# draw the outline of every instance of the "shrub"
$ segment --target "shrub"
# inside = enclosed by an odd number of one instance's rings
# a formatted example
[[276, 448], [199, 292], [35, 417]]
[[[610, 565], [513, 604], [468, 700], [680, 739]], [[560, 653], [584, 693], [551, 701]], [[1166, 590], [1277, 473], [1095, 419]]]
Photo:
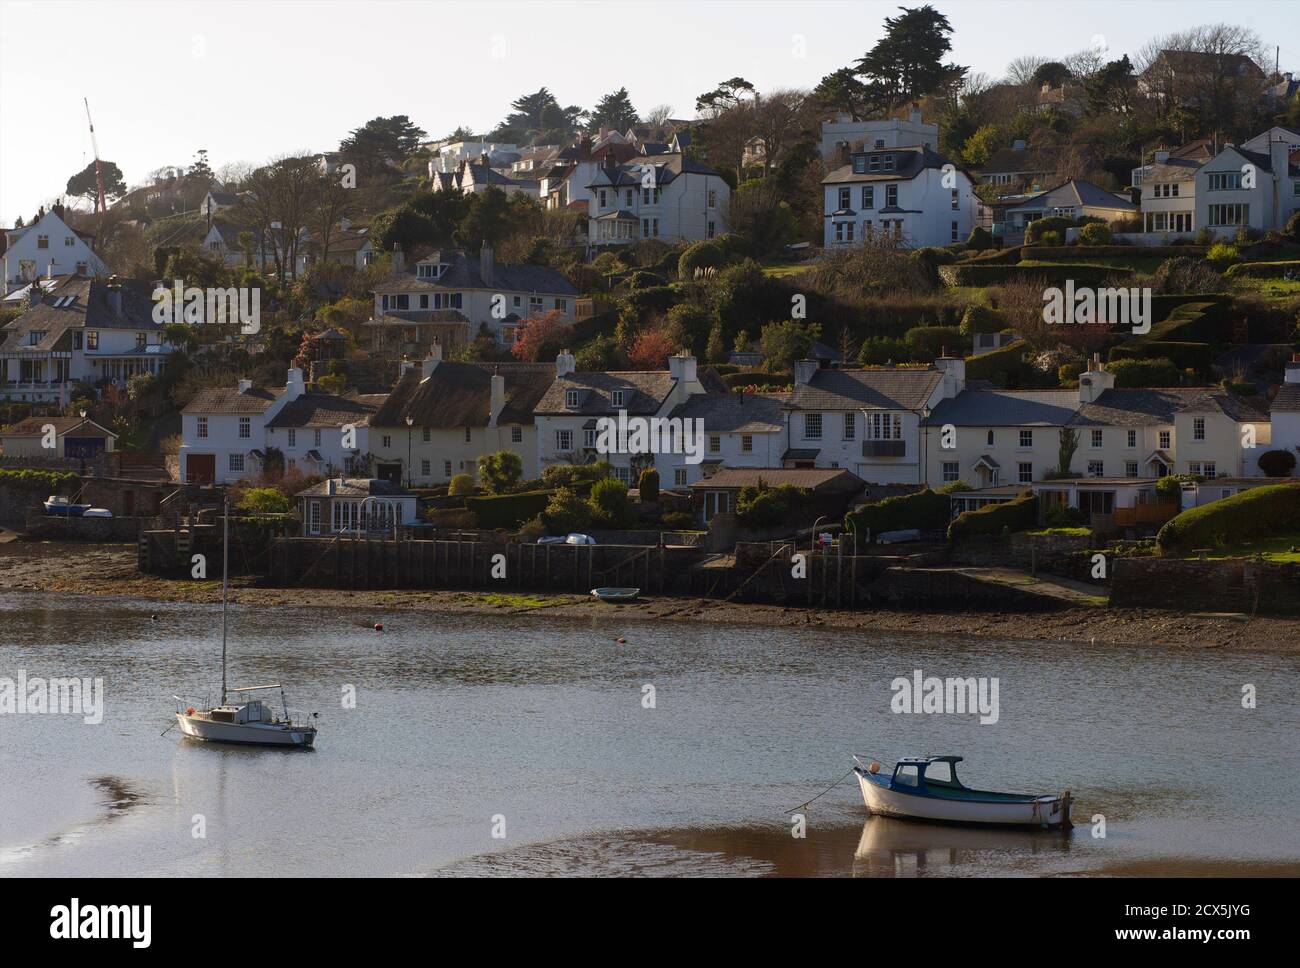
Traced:
[[1293, 242], [1300, 243], [1300, 210], [1296, 210], [1287, 221], [1282, 234], [1287, 239]]
[[239, 499], [236, 506], [238, 510], [254, 513], [287, 513], [292, 507], [290, 500], [275, 487], [259, 487], [244, 490]]
[[522, 523], [538, 516], [547, 509], [554, 492], [545, 490], [472, 497], [466, 498], [466, 509], [473, 513], [478, 527], [488, 529], [514, 529]]
[[1206, 343], [1171, 341], [1160, 341], [1156, 342], [1124, 344], [1113, 348], [1108, 356], [1111, 362], [1122, 360], [1169, 360], [1179, 372], [1190, 369], [1200, 373], [1208, 372], [1214, 356], [1213, 345]]
[[1153, 275], [1153, 288], [1160, 293], [1202, 293], [1219, 292], [1224, 288], [1222, 275], [1211, 265], [1203, 259], [1181, 256], [1164, 260]]
[[1294, 260], [1287, 261], [1255, 262], [1242, 262], [1229, 266], [1225, 274], [1229, 278], [1238, 278], [1242, 277], [1253, 278], [1300, 278], [1300, 261]]
[[448, 490], [449, 496], [461, 496], [470, 495], [475, 492], [475, 484], [472, 475], [462, 473], [456, 475], [451, 479]]
[[1241, 261], [1238, 248], [1234, 245], [1221, 242], [1217, 242], [1210, 247], [1206, 256], [1206, 260], [1222, 271], [1232, 264]]
[[694, 278], [696, 269], [721, 267], [725, 261], [725, 253], [721, 246], [712, 241], [704, 240], [692, 244], [683, 251], [679, 259], [677, 268], [679, 280], [690, 280]]
[[938, 358], [944, 352], [951, 354], [963, 354], [969, 345], [969, 341], [963, 338], [958, 327], [932, 326], [921, 326], [908, 330], [904, 340], [913, 347], [916, 354], [922, 359]]
[[983, 251], [992, 248], [994, 244], [993, 238], [990, 232], [986, 229], [980, 226], [975, 226], [971, 231], [966, 242], [967, 249], [977, 251]]
[[1081, 229], [1079, 238], [1083, 245], [1106, 245], [1111, 243], [1113, 238], [1112, 230], [1105, 223], [1094, 222], [1086, 225]]
[[592, 487], [589, 502], [591, 508], [593, 524], [607, 528], [626, 528], [633, 522], [635, 517], [627, 486], [622, 482], [613, 478], [606, 478], [595, 483]]
[[666, 512], [662, 517], [661, 522], [665, 529], [678, 530], [692, 530], [695, 526], [695, 519], [689, 512], [681, 511]]
[[601, 461], [583, 465], [561, 464], [547, 466], [543, 471], [541, 477], [544, 484], [550, 488], [566, 487], [586, 491], [593, 482], [612, 476], [612, 468], [608, 462]]
[[1028, 530], [1037, 525], [1038, 511], [1038, 500], [1030, 490], [1011, 501], [999, 504], [990, 504], [978, 509], [964, 512], [949, 525], [948, 536], [950, 541], [957, 541], [979, 535], [991, 535]]
[[56, 495], [72, 489], [79, 483], [80, 479], [75, 473], [34, 470], [0, 470], [0, 487], [6, 487], [24, 491], [32, 491], [47, 495]]
[[961, 334], [969, 338], [977, 334], [988, 333], [996, 333], [1008, 328], [1007, 320], [1004, 314], [998, 310], [981, 304], [972, 304], [967, 307], [962, 316], [959, 329]]
[[542, 522], [549, 533], [565, 533], [584, 530], [591, 522], [591, 506], [569, 487], [561, 487], [554, 491], [541, 516]]
[[660, 478], [658, 470], [651, 468], [646, 468], [640, 475], [638, 482], [639, 495], [641, 503], [657, 503], [659, 499]]
[[1168, 358], [1146, 359], [1120, 358], [1107, 364], [1108, 370], [1114, 375], [1116, 388], [1168, 387], [1178, 385], [1180, 378], [1180, 371]]
[[1071, 219], [1058, 216], [1049, 216], [1032, 221], [1025, 230], [1025, 241], [1027, 245], [1037, 243], [1049, 245], [1059, 245], [1064, 236], [1065, 230], [1070, 227], [1072, 223]]
[[861, 506], [845, 516], [845, 530], [856, 530], [864, 536], [870, 534], [873, 538], [882, 532], [914, 528], [924, 531], [941, 530], [951, 518], [951, 501], [947, 495], [927, 488], [910, 494], [891, 497], [875, 503]]
[[1285, 477], [1290, 476], [1296, 465], [1296, 457], [1290, 450], [1270, 450], [1261, 455], [1258, 459], [1258, 465], [1267, 477]]
[[1135, 273], [1131, 269], [1105, 266], [1059, 263], [1040, 265], [1006, 265], [981, 261], [938, 267], [939, 276], [948, 286], [970, 286], [975, 287], [999, 285], [1012, 282], [1031, 281], [1045, 285], [1063, 286], [1071, 279], [1077, 287], [1101, 285], [1111, 279], [1130, 279]]
[[975, 380], [989, 380], [1004, 388], [1016, 389], [1032, 382], [1036, 376], [1032, 364], [1024, 358], [1029, 346], [1025, 340], [1019, 339], [995, 351], [966, 359], [966, 373], [968, 382]]
[[1279, 484], [1260, 486], [1221, 500], [1184, 511], [1167, 522], [1157, 534], [1157, 542], [1162, 552], [1178, 553], [1196, 548], [1246, 540], [1256, 537], [1283, 534], [1300, 530], [1300, 484]]
[[742, 488], [738, 494], [736, 516], [739, 522], [748, 527], [773, 527], [789, 523], [796, 510], [810, 492], [806, 489], [787, 484], [771, 487], [760, 480], [759, 485]]
[[522, 477], [523, 466], [521, 456], [509, 450], [502, 450], [495, 453], [480, 456], [478, 460], [479, 477], [488, 491], [494, 494], [505, 494], [514, 488]]
[[1048, 508], [1044, 515], [1044, 526], [1050, 528], [1067, 528], [1079, 526], [1086, 524], [1086, 517], [1080, 509], [1066, 505], [1055, 504]]

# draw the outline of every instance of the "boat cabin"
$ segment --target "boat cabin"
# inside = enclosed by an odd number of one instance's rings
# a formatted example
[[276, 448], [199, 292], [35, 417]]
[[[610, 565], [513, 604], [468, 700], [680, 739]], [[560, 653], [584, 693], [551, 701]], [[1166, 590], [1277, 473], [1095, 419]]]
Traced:
[[957, 790], [965, 789], [957, 778], [955, 765], [964, 758], [958, 756], [933, 756], [929, 757], [909, 757], [897, 761], [890, 786], [895, 789], [911, 789], [921, 793], [930, 788], [937, 788], [941, 790]]
[[211, 709], [209, 715], [213, 721], [238, 724], [261, 723], [272, 723], [276, 721], [273, 712], [260, 700], [253, 699], [243, 703], [222, 705]]

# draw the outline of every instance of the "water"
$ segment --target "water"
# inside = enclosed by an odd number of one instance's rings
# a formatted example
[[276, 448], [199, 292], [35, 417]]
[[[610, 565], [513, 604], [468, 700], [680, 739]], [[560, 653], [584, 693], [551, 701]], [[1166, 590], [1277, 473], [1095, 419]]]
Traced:
[[[0, 675], [104, 677], [107, 709], [99, 726], [70, 715], [0, 716], [0, 875], [43, 875], [818, 874], [1038, 874], [1135, 870], [1248, 872], [1300, 862], [1297, 657], [1283, 654], [944, 639], [930, 637], [686, 624], [559, 621], [540, 613], [514, 617], [231, 606], [232, 686], [284, 680], [293, 707], [320, 711], [318, 747], [308, 752], [215, 747], [168, 734], [173, 693], [205, 694], [220, 684], [219, 607], [1, 593]], [[868, 818], [851, 777], [810, 806], [806, 839], [791, 838], [791, 810], [845, 772], [852, 750], [882, 757], [944, 752], [966, 756], [962, 777], [973, 786], [1039, 792], [1075, 791], [1077, 829], [1070, 835], [953, 830]], [[920, 667], [929, 675], [997, 676], [1000, 682], [998, 723], [981, 727], [975, 715], [892, 715], [889, 681]], [[1258, 709], [1241, 708], [1244, 683], [1258, 687]], [[1092, 837], [1093, 815], [1105, 815], [1106, 838]], [[356, 689], [356, 709], [341, 708], [346, 686]], [[643, 708], [645, 685], [653, 685], [655, 708]]]

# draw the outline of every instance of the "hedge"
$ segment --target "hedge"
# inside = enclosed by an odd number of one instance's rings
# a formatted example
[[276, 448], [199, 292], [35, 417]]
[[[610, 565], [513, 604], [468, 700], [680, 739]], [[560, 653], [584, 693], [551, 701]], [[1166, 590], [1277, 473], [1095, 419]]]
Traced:
[[1126, 344], [1136, 344], [1156, 342], [1206, 342], [1219, 340], [1222, 322], [1227, 312], [1227, 304], [1209, 300], [1181, 304], [1160, 321], [1155, 321], [1156, 309], [1153, 298], [1152, 314], [1154, 321], [1149, 332], [1133, 338]]
[[1151, 246], [1114, 244], [1093, 246], [1073, 245], [1054, 246], [1026, 245], [1021, 248], [1021, 258], [1027, 260], [1042, 259], [1053, 261], [1065, 258], [1099, 258], [1156, 257], [1203, 256], [1207, 247], [1194, 245], [1178, 246]]
[[877, 503], [864, 505], [845, 515], [845, 530], [855, 530], [865, 537], [868, 533], [873, 539], [882, 532], [914, 528], [925, 531], [942, 529], [951, 517], [951, 502], [948, 495], [938, 493], [928, 488], [914, 493], [887, 498]]
[[1268, 278], [1282, 278], [1289, 274], [1293, 276], [1300, 276], [1300, 261], [1291, 261], [1255, 262], [1245, 262], [1231, 265], [1224, 274], [1229, 277]]
[[550, 490], [533, 491], [493, 496], [472, 497], [466, 498], [466, 509], [474, 514], [479, 527], [486, 529], [512, 529], [542, 513], [546, 508], [554, 491]]
[[33, 491], [47, 495], [59, 494], [65, 489], [70, 489], [80, 481], [79, 475], [71, 472], [32, 470], [0, 470], [0, 487], [6, 487], [24, 491]]
[[963, 512], [949, 525], [948, 536], [950, 541], [957, 541], [979, 535], [999, 535], [1006, 531], [1014, 533], [1031, 529], [1038, 525], [1038, 498], [1029, 490], [1011, 501], [999, 504], [989, 504], [979, 509]]
[[1136, 342], [1113, 347], [1109, 353], [1109, 360], [1113, 362], [1122, 359], [1168, 359], [1181, 370], [1191, 369], [1199, 373], [1207, 373], [1215, 357], [1213, 348], [1209, 343], [1172, 341]]
[[977, 356], [965, 358], [967, 383], [977, 380], [988, 380], [1013, 389], [1033, 381], [1034, 373], [1032, 365], [1024, 360], [1024, 355], [1030, 346], [1024, 339], [1018, 339], [997, 350]]
[[939, 276], [949, 286], [981, 287], [1033, 279], [1041, 280], [1047, 285], [1063, 286], [1072, 279], [1076, 286], [1099, 286], [1111, 279], [1127, 279], [1135, 275], [1132, 269], [1078, 264], [1024, 265], [974, 264], [967, 262], [938, 267]]
[[1156, 535], [1160, 550], [1175, 553], [1262, 536], [1271, 536], [1300, 531], [1300, 484], [1278, 484], [1261, 486], [1212, 503], [1184, 511], [1167, 522]]

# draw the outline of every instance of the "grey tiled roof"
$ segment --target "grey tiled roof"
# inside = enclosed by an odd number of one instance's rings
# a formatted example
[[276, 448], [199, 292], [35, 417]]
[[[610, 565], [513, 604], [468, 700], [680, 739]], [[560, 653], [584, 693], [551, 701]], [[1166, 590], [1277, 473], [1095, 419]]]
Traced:
[[749, 486], [757, 486], [760, 481], [771, 487], [788, 485], [815, 490], [857, 491], [865, 482], [847, 470], [831, 468], [730, 468], [724, 467], [711, 476], [690, 484], [690, 489], [736, 489]]
[[[152, 319], [154, 304], [150, 294], [152, 288], [130, 281], [122, 281], [120, 314], [113, 312], [106, 282], [74, 275], [45, 291], [41, 303], [27, 308], [21, 315], [3, 327], [0, 349], [6, 352], [21, 350], [37, 351], [72, 350], [70, 332], [77, 329], [124, 329], [153, 332], [163, 328]], [[32, 332], [44, 334], [35, 345], [29, 340]]]
[[701, 419], [706, 432], [717, 433], [729, 432], [756, 433], [779, 431], [784, 427], [783, 410], [786, 395], [773, 393], [745, 394], [727, 393], [723, 394], [694, 394], [671, 412], [670, 417]]
[[1270, 406], [1270, 412], [1300, 412], [1300, 384], [1290, 383], [1283, 383], [1280, 387]]
[[852, 154], [870, 154], [887, 153], [895, 156], [895, 169], [888, 171], [855, 172], [852, 163], [837, 168], [822, 179], [823, 184], [853, 183], [910, 179], [928, 169], [938, 169], [951, 162], [947, 158], [927, 148], [915, 146], [885, 149], [874, 149], [864, 152], [856, 152]]
[[307, 392], [287, 404], [268, 422], [267, 427], [272, 429], [291, 428], [341, 427], [346, 424], [363, 426], [379, 408], [377, 404], [361, 399], [318, 392]]
[[1112, 389], [1104, 391], [1095, 402], [1080, 405], [1073, 424], [1085, 426], [1148, 426], [1154, 424], [1172, 424], [1177, 413], [1218, 413], [1237, 421], [1267, 420], [1267, 415], [1236, 395], [1212, 388], [1143, 388], [1139, 389]]
[[235, 388], [209, 388], [200, 390], [190, 402], [183, 408], [182, 413], [189, 414], [257, 414], [263, 413], [286, 392], [284, 386], [274, 388], [252, 388], [244, 393]]
[[295, 497], [325, 497], [329, 496], [344, 497], [385, 496], [391, 497], [414, 496], [412, 492], [399, 484], [384, 480], [372, 479], [347, 478], [334, 480], [334, 493], [329, 494], [330, 480], [325, 480], [297, 493]]
[[917, 410], [923, 408], [943, 376], [936, 369], [818, 369], [807, 384], [795, 384], [789, 398], [788, 407], [798, 410], [835, 410], [868, 408]]
[[956, 426], [1062, 426], [1072, 421], [1078, 406], [1078, 393], [1074, 389], [1034, 391], [967, 390], [938, 404], [924, 423], [933, 427], [950, 423]]
[[[615, 414], [621, 408], [630, 414], [649, 415], [656, 413], [673, 388], [675, 382], [668, 370], [660, 371], [603, 371], [576, 372], [555, 379], [536, 406], [536, 413], [543, 415]], [[624, 406], [619, 408], [612, 405], [612, 392], [618, 389], [630, 391], [626, 396]], [[565, 406], [566, 391], [579, 390], [579, 406], [571, 409]]]
[[577, 290], [562, 273], [548, 267], [497, 263], [493, 266], [491, 282], [485, 281], [480, 273], [480, 260], [460, 251], [444, 254], [448, 256], [448, 267], [438, 280], [418, 278], [413, 271], [400, 274], [374, 287], [376, 293], [410, 292], [415, 291], [486, 289], [515, 292], [532, 292], [576, 297]]

